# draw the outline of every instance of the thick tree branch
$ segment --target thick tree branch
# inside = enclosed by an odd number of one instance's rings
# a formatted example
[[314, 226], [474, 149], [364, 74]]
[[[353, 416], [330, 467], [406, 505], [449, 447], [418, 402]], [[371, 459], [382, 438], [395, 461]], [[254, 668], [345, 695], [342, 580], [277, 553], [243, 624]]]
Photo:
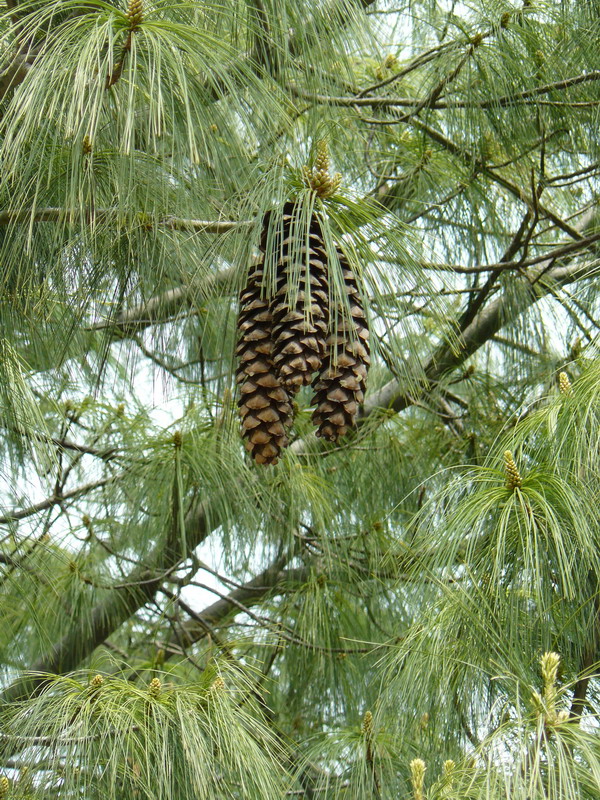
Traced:
[[[290, 561], [294, 554], [290, 552], [277, 559], [268, 567], [249, 581], [213, 603], [200, 612], [194, 612], [194, 618], [182, 625], [184, 645], [196, 643], [209, 634], [210, 629], [218, 626], [231, 616], [235, 616], [246, 608], [250, 608], [262, 602], [267, 595], [283, 591], [285, 587], [305, 581], [309, 573], [308, 569], [304, 568], [293, 570], [285, 569], [286, 564]], [[169, 644], [174, 645], [173, 638]]]
[[[116, 337], [126, 338], [135, 335], [153, 324], [163, 322], [180, 312], [181, 308], [192, 299], [199, 287], [193, 282], [188, 285], [171, 289], [148, 300], [144, 303], [127, 310], [114, 319], [92, 325], [90, 331], [108, 330]], [[443, 265], [429, 264], [424, 267], [439, 271], [444, 270], [465, 274], [488, 272], [497, 272], [521, 269], [538, 264], [547, 264], [553, 259], [557, 259], [584, 249], [600, 240], [600, 233], [594, 233], [587, 236], [579, 237], [576, 241], [560, 245], [550, 252], [519, 262], [501, 262], [473, 267], [463, 267], [459, 265]], [[217, 273], [203, 284], [203, 290], [225, 288], [230, 285], [235, 273], [235, 269], [227, 269]]]

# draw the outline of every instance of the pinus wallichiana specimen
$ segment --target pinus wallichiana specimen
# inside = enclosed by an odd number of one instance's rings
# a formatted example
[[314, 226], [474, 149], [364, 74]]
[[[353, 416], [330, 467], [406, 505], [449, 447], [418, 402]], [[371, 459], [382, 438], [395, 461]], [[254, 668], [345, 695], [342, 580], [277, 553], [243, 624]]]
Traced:
[[[297, 218], [298, 207], [291, 201], [283, 206], [280, 230], [273, 232], [274, 250], [277, 257], [276, 274], [276, 290], [271, 303], [273, 351], [273, 360], [281, 382], [293, 393], [311, 382], [312, 374], [320, 368], [326, 349], [326, 340], [329, 317], [327, 255], [318, 218], [313, 214], [309, 222], [307, 231]], [[271, 215], [269, 212], [265, 218], [260, 247], [266, 253]]]
[[315, 393], [312, 402], [317, 405], [312, 417], [313, 423], [319, 427], [316, 435], [335, 442], [354, 426], [359, 406], [364, 400], [367, 373], [370, 362], [369, 334], [368, 323], [358, 288], [356, 278], [344, 254], [338, 250], [339, 262], [348, 299], [350, 317], [340, 308], [337, 314], [337, 324], [331, 331], [327, 341], [328, 349], [320, 375], [312, 382]]
[[258, 464], [276, 464], [281, 451], [288, 444], [287, 431], [292, 421], [292, 407], [288, 391], [281, 383], [272, 360], [272, 317], [268, 300], [261, 296], [264, 268], [262, 260], [251, 268], [247, 282], [240, 296], [240, 309], [238, 319], [238, 341], [236, 352], [239, 362], [236, 374], [236, 380], [239, 386], [240, 396], [238, 403], [241, 418], [242, 432], [246, 448]]

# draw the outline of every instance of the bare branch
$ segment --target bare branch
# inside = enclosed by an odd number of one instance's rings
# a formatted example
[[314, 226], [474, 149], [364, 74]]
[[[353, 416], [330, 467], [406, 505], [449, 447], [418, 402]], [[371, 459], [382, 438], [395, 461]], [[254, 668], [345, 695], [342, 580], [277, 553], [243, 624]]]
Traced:
[[[138, 333], [153, 324], [166, 321], [180, 311], [182, 307], [192, 299], [199, 289], [197, 282], [192, 282], [188, 285], [170, 289], [124, 312], [114, 319], [94, 324], [88, 330], [108, 330], [116, 337], [126, 338]], [[234, 269], [225, 269], [213, 275], [202, 284], [203, 291], [227, 286], [231, 281], [235, 273]]]
[[[454, 101], [450, 100], [442, 101], [437, 99], [441, 91], [448, 83], [447, 77], [440, 89], [434, 96], [422, 99], [406, 97], [379, 97], [365, 96], [363, 91], [352, 97], [345, 97], [314, 94], [292, 87], [293, 93], [302, 98], [316, 103], [345, 107], [398, 108], [413, 108], [417, 109], [428, 108], [435, 109], [478, 108], [482, 109], [504, 107], [523, 103], [532, 98], [537, 97], [587, 82], [594, 82], [600, 80], [600, 71], [594, 71], [511, 95], [505, 95], [495, 99], [483, 101]], [[382, 86], [398, 78], [396, 74], [377, 86]], [[582, 104], [586, 106], [598, 105], [600, 101], [594, 100]], [[583, 105], [575, 102], [566, 104], [572, 106]]]
[[46, 510], [65, 501], [83, 496], [96, 489], [118, 480], [118, 476], [111, 476], [107, 478], [85, 484], [63, 494], [55, 494], [38, 503], [19, 510], [14, 510], [0, 516], [0, 524], [9, 524], [15, 521], [23, 519], [33, 515], [41, 511]]

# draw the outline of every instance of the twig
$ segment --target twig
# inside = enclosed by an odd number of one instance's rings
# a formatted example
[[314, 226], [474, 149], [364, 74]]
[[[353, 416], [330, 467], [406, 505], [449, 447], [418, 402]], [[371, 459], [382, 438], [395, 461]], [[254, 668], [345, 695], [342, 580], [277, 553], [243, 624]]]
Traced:
[[214, 221], [180, 218], [172, 216], [167, 216], [152, 218], [142, 212], [124, 214], [117, 209], [107, 208], [90, 209], [81, 211], [57, 207], [23, 209], [0, 211], [0, 225], [7, 225], [21, 223], [61, 222], [95, 224], [112, 220], [121, 224], [132, 224], [137, 222], [141, 228], [149, 230], [156, 228], [164, 228], [169, 230], [195, 232], [222, 234], [237, 228], [243, 228], [251, 226], [254, 222], [245, 220], [236, 221], [230, 220], [218, 220]]
[[8, 524], [31, 516], [39, 512], [50, 508], [65, 501], [79, 497], [118, 480], [120, 476], [112, 476], [88, 483], [74, 489], [69, 492], [59, 495], [54, 494], [39, 503], [32, 505], [24, 509], [11, 511], [0, 516], [0, 524]]
[[[355, 97], [344, 97], [314, 94], [300, 90], [296, 87], [292, 87], [293, 94], [316, 103], [344, 107], [399, 108], [412, 108], [420, 110], [426, 107], [437, 110], [463, 108], [478, 108], [482, 109], [511, 106], [535, 97], [583, 83], [600, 80], [600, 71], [594, 71], [567, 79], [511, 95], [502, 96], [496, 99], [483, 101], [437, 101], [439, 95], [448, 82], [448, 77], [441, 82], [432, 95], [422, 99], [406, 97], [377, 97], [365, 96], [367, 92], [380, 88], [401, 77], [406, 73], [400, 72], [374, 86], [359, 92]], [[586, 106], [596, 106], [600, 100], [585, 102]], [[403, 117], [393, 122], [403, 121]], [[568, 102], [569, 106], [575, 105]], [[557, 104], [551, 101], [553, 106]]]

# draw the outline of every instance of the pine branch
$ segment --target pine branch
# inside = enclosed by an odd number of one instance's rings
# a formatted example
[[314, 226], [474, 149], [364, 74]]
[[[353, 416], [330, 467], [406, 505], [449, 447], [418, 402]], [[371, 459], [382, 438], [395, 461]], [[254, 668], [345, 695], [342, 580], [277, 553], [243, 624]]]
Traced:
[[[173, 593], [162, 585], [160, 592], [172, 601], [176, 603], [190, 618], [194, 620], [203, 631], [205, 636], [209, 636], [227, 657], [233, 658], [230, 645], [222, 640], [212, 624], [207, 621], [204, 616], [204, 612], [196, 612], [182, 599], [180, 595]], [[188, 641], [187, 635], [183, 634], [183, 641], [181, 636], [178, 631], [174, 631], [172, 638], [177, 640], [181, 646], [181, 650], [185, 652]], [[166, 653], [165, 660], [176, 654], [176, 649], [168, 643], [160, 643], [160, 647], [165, 649]]]
[[[52, 673], [61, 674], [73, 670], [127, 620], [154, 597], [166, 573], [175, 568], [181, 560], [181, 553], [175, 554], [172, 550], [166, 553], [164, 547], [156, 547], [146, 561], [152, 567], [142, 566], [133, 569], [119, 588], [113, 590], [108, 597], [93, 608], [88, 617], [74, 620], [71, 630], [31, 667], [31, 673]], [[221, 523], [214, 518], [208, 502], [198, 501], [185, 517], [186, 539], [190, 553]], [[39, 690], [44, 685], [43, 677], [28, 675], [12, 684], [0, 696], [0, 703], [15, 701]]]
[[[515, 306], [513, 300], [502, 295], [481, 310], [475, 318], [461, 334], [460, 344], [454, 348], [448, 345], [444, 345], [431, 355], [424, 366], [424, 373], [429, 383], [435, 384], [449, 371], [459, 366], [469, 357], [495, 336], [498, 332], [530, 307], [548, 294], [554, 286], [562, 286], [596, 273], [598, 268], [595, 263], [580, 262], [570, 263], [572, 259], [566, 256], [561, 265], [553, 266], [556, 259], [548, 259], [540, 263], [536, 271], [530, 275], [518, 279], [528, 291], [521, 293], [521, 305]], [[367, 398], [362, 414], [363, 418], [367, 417], [378, 408], [390, 408], [397, 412], [401, 411], [413, 404], [416, 396], [405, 393], [398, 381], [392, 380], [376, 393]], [[591, 209], [580, 222], [579, 230], [583, 232], [593, 227], [597, 217], [596, 209]], [[584, 235], [578, 231], [578, 236]], [[423, 392], [429, 391], [424, 387]]]
[[118, 480], [119, 476], [111, 476], [75, 488], [69, 492], [54, 494], [44, 500], [23, 509], [15, 509], [6, 513], [0, 517], [0, 524], [10, 524], [18, 520], [24, 519], [42, 511], [49, 509], [56, 505], [59, 505], [68, 500], [75, 499], [86, 495], [98, 488], [105, 486]]
[[140, 227], [151, 230], [155, 227], [178, 231], [222, 234], [234, 229], [252, 226], [252, 221], [215, 220], [217, 221], [180, 218], [171, 216], [152, 218], [142, 212], [133, 212], [125, 215], [116, 209], [106, 208], [90, 209], [82, 212], [58, 207], [46, 207], [15, 210], [8, 210], [0, 211], [0, 225], [7, 225], [21, 223], [61, 222], [94, 224], [107, 221], [112, 221], [123, 224], [139, 223]]
[[9, 428], [6, 429], [25, 438], [26, 438], [55, 445], [60, 450], [69, 450], [84, 455], [91, 455], [107, 462], [116, 458], [118, 454], [118, 448], [114, 447], [109, 447], [104, 449], [100, 449], [93, 446], [69, 440], [65, 436], [61, 437], [55, 437], [35, 431], [30, 430], [26, 431], [19, 430], [13, 427]]
[[441, 133], [430, 126], [411, 116], [409, 123], [426, 135], [464, 163], [469, 166], [476, 164], [478, 168], [493, 181], [504, 188], [517, 199], [533, 210], [538, 212], [551, 221], [559, 228], [576, 240], [582, 238], [578, 230], [559, 217], [549, 209], [533, 199], [520, 187], [498, 173], [491, 167], [480, 162], [467, 150], [457, 144]]
[[[448, 346], [441, 347], [425, 363], [425, 375], [430, 384], [439, 382], [444, 375], [461, 364], [494, 337], [498, 331], [510, 323], [531, 306], [551, 292], [553, 286], [561, 286], [597, 273], [598, 266], [586, 264], [567, 267], [559, 267], [547, 273], [543, 283], [537, 283], [539, 288], [531, 290], [518, 308], [503, 295], [481, 311], [475, 319], [462, 334], [460, 344], [455, 350]], [[367, 398], [362, 415], [363, 420], [378, 408], [388, 408], [399, 412], [414, 404], [421, 393], [406, 394], [398, 381], [392, 380], [376, 393]], [[523, 279], [523, 285], [532, 288], [544, 270], [540, 269], [532, 281]], [[429, 391], [424, 387], [423, 392]]]
[[453, 272], [457, 274], [476, 274], [486, 272], [499, 272], [515, 270], [521, 271], [525, 268], [542, 263], [549, 263], [570, 254], [586, 249], [600, 240], [600, 233], [595, 233], [579, 238], [575, 241], [559, 245], [543, 254], [518, 261], [501, 261], [480, 266], [466, 267], [456, 264], [448, 264], [422, 263], [423, 268], [432, 270]]
[[[400, 80], [408, 74], [413, 71], [437, 58], [441, 55], [456, 49], [461, 49], [465, 47], [469, 47], [472, 43], [467, 37], [462, 39], [439, 44], [421, 53], [392, 75], [378, 82], [367, 87], [359, 92], [356, 96], [360, 98], [364, 97], [371, 92], [384, 87]], [[488, 30], [477, 35], [481, 43], [491, 36], [494, 31]]]
[[[87, 329], [91, 331], [107, 330], [116, 338], [128, 338], [152, 325], [165, 322], [178, 314], [183, 306], [193, 298], [197, 288], [193, 282], [188, 286], [174, 288], [152, 298], [140, 305], [125, 311], [113, 320], [95, 323]], [[497, 272], [517, 270], [542, 263], [546, 264], [551, 261], [587, 248], [600, 240], [600, 234], [596, 233], [587, 236], [579, 235], [576, 241], [560, 245], [548, 253], [522, 261], [501, 262], [478, 266], [466, 267], [456, 264], [443, 265], [431, 264], [422, 266], [438, 271], [445, 270], [462, 274], [475, 274], [485, 272]], [[210, 280], [210, 288], [216, 290], [228, 287], [235, 273], [233, 268], [217, 272]]]
[[[291, 551], [278, 559], [249, 581], [218, 600], [199, 612], [194, 612], [193, 618], [182, 626], [184, 641], [188, 644], [196, 643], [207, 636], [212, 628], [216, 628], [231, 616], [244, 612], [263, 601], [267, 595], [283, 591], [286, 586], [305, 582], [309, 574], [309, 570], [305, 568], [290, 570], [283, 569], [295, 555]], [[174, 646], [173, 638], [166, 645], [170, 649]]]
[[[448, 109], [485, 109], [525, 104], [532, 98], [581, 84], [600, 80], [600, 71], [594, 71], [510, 95], [505, 95], [495, 99], [483, 101], [444, 101], [436, 99], [441, 91], [449, 82], [448, 76], [435, 95], [420, 99], [408, 97], [377, 97], [365, 96], [364, 90], [351, 97], [312, 94], [295, 86], [291, 87], [293, 93], [305, 100], [316, 103], [341, 107], [370, 107], [374, 109], [395, 108], [413, 108], [418, 110], [428, 108], [437, 110]], [[585, 102], [586, 107], [600, 104], [598, 100]], [[578, 107], [581, 103], [567, 103], [563, 105]], [[395, 80], [399, 76], [395, 75], [387, 81]], [[383, 81], [374, 88], [386, 85]], [[552, 106], [558, 104], [551, 101]]]
[[[97, 323], [89, 327], [90, 331], [108, 330], [116, 338], [127, 338], [140, 332], [151, 325], [167, 321], [179, 313], [182, 307], [192, 299], [198, 290], [198, 285], [192, 281], [189, 285], [170, 289], [122, 313], [113, 320]], [[217, 290], [230, 284], [235, 272], [233, 268], [220, 271], [204, 282], [201, 286], [205, 292], [209, 289]]]

